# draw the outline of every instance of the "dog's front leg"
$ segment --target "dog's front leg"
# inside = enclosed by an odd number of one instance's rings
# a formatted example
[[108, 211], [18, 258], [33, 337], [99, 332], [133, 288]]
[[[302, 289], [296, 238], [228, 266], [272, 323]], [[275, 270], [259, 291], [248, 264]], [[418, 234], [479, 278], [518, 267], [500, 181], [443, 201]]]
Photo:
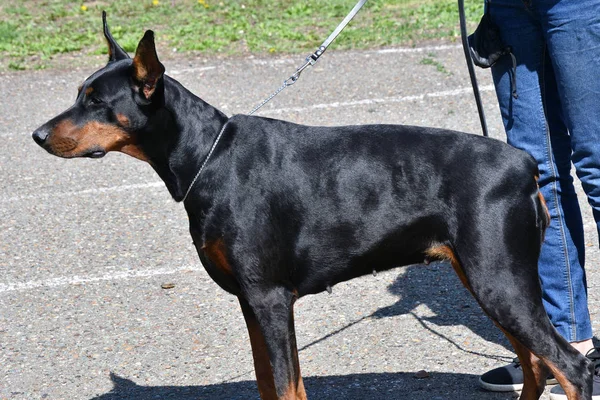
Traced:
[[293, 317], [293, 306], [296, 296], [285, 288], [273, 288], [263, 293], [255, 293], [249, 301], [239, 297], [240, 303], [249, 332], [258, 387], [262, 400], [307, 400], [300, 372]]

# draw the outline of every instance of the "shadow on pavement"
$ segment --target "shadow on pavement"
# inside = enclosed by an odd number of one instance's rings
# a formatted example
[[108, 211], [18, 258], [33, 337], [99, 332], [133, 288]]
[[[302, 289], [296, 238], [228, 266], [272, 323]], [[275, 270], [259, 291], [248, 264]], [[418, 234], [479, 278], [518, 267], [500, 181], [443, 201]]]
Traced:
[[[455, 342], [436, 329], [437, 327], [462, 325], [484, 340], [502, 345], [513, 353], [512, 346], [501, 332], [483, 312], [473, 297], [462, 284], [449, 263], [441, 262], [437, 262], [427, 265], [415, 265], [407, 267], [404, 270], [388, 288], [389, 292], [400, 298], [394, 305], [379, 309], [371, 316], [375, 318], [384, 318], [407, 314], [413, 315], [425, 329], [448, 341], [460, 350], [480, 355], [485, 355], [464, 349], [461, 345]], [[417, 316], [415, 310], [422, 305], [427, 306], [434, 315], [429, 317]]]
[[[427, 379], [415, 379], [413, 373], [367, 373], [339, 376], [304, 377], [308, 398], [321, 400], [336, 399], [361, 400], [378, 399], [398, 400], [402, 399], [421, 400], [512, 400], [516, 398], [516, 393], [497, 393], [485, 392], [477, 387], [477, 376], [465, 374], [443, 373], [434, 373]], [[143, 400], [166, 399], [189, 400], [259, 400], [258, 392], [254, 381], [233, 382], [202, 386], [141, 386], [130, 380], [111, 374], [114, 387], [110, 392], [93, 398], [92, 400]]]
[[[399, 298], [395, 304], [380, 309], [373, 313], [303, 347], [302, 350], [328, 338], [367, 318], [384, 318], [407, 314], [411, 314], [429, 331], [444, 339], [460, 350], [485, 357], [497, 359], [503, 358], [493, 355], [483, 354], [464, 348], [443, 333], [438, 327], [461, 325], [486, 340], [511, 348], [502, 334], [485, 315], [469, 292], [464, 288], [450, 265], [446, 263], [434, 263], [427, 265], [408, 266], [387, 289]], [[413, 371], [392, 373], [371, 373], [330, 376], [304, 377], [304, 382], [309, 398], [323, 400], [344, 398], [349, 400], [380, 399], [398, 400], [402, 399], [421, 400], [513, 400], [519, 396], [514, 392], [494, 393], [481, 390], [478, 386], [478, 375], [434, 372], [426, 379], [416, 379]], [[131, 380], [111, 374], [114, 387], [110, 392], [93, 398], [92, 400], [140, 400], [163, 399], [194, 400], [224, 400], [259, 399], [255, 380], [222, 383], [202, 386], [141, 386]], [[432, 316], [424, 317], [417, 314], [416, 309], [422, 305], [428, 306]]]

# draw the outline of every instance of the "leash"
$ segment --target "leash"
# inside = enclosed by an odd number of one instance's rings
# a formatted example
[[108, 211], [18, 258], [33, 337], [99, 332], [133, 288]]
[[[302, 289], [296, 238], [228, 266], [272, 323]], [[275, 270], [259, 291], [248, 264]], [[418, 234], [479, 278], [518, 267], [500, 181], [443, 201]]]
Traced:
[[[294, 74], [284, 81], [283, 85], [260, 104], [251, 111], [248, 115], [252, 115], [259, 109], [287, 87], [292, 85], [299, 79], [300, 75], [307, 67], [315, 64], [318, 59], [322, 56], [329, 46], [354, 17], [366, 2], [368, 0], [359, 0], [358, 2], [351, 11], [314, 53], [307, 57], [304, 64], [298, 68]], [[207, 163], [219, 142], [224, 132], [227, 122], [223, 126], [221, 130], [204, 160], [199, 170], [190, 184], [181, 202], [185, 202], [194, 185], [204, 169]]]
[[[318, 48], [315, 52], [307, 57], [304, 64], [297, 68], [296, 72], [283, 82], [282, 86], [274, 92], [261, 103], [252, 110], [248, 115], [252, 115], [286, 88], [298, 81], [302, 72], [309, 66], [314, 65], [341, 32], [355, 16], [366, 2], [368, 0], [359, 0], [351, 11], [329, 36]], [[462, 43], [472, 86], [478, 110], [479, 117], [484, 137], [488, 137], [488, 131], [480, 94], [471, 56], [468, 45], [466, 26], [466, 21], [464, 7], [464, 0], [458, 0], [460, 27]], [[190, 184], [181, 202], [185, 202], [194, 185], [201, 174], [220, 140], [224, 132], [227, 122], [223, 126], [197, 173]]]
[[479, 117], [483, 132], [483, 136], [488, 137], [488, 132], [487, 125], [477, 81], [469, 48], [466, 27], [466, 21], [464, 7], [464, 0], [458, 0], [460, 27], [461, 36], [463, 49], [464, 51], [468, 69], [471, 82], [478, 111]]
[[[354, 17], [366, 2], [368, 0], [359, 0], [358, 2], [346, 17], [316, 51], [305, 59], [305, 63], [298, 68], [295, 73], [285, 80], [281, 86], [261, 103], [254, 108], [248, 115], [252, 115], [286, 88], [292, 85], [299, 79], [301, 74], [307, 67], [315, 64], [319, 58], [347, 25]], [[468, 45], [466, 25], [466, 20], [464, 8], [464, 0], [458, 0], [459, 15], [462, 44], [471, 82], [478, 112], [480, 123], [482, 128], [483, 136], [488, 137], [488, 130], [480, 93], [471, 56]]]
[[327, 49], [329, 46], [354, 17], [366, 2], [368, 0], [359, 0], [358, 2], [350, 12], [330, 35], [318, 48], [314, 53], [306, 57], [304, 64], [297, 68], [296, 72], [283, 82], [282, 86], [280, 87], [261, 103], [252, 110], [248, 115], [252, 115], [259, 109], [271, 100], [282, 91], [289, 86], [293, 85], [300, 77], [301, 73], [308, 67], [314, 65]]

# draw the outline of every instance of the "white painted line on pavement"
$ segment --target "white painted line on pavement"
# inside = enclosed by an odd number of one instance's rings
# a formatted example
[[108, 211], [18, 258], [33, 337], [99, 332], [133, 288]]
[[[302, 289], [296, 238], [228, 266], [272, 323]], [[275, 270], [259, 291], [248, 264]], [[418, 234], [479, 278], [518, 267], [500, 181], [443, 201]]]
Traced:
[[406, 53], [410, 53], [427, 52], [434, 51], [453, 50], [457, 49], [462, 48], [462, 45], [439, 45], [435, 46], [429, 46], [409, 48], [394, 48], [377, 50], [376, 53], [379, 54], [385, 54]]
[[209, 70], [213, 70], [217, 68], [216, 66], [206, 66], [202, 67], [193, 67], [177, 69], [170, 70], [168, 71], [168, 75], [174, 75], [186, 73], [191, 72], [201, 72]]
[[[390, 48], [371, 51], [357, 51], [358, 54], [367, 54], [365, 55], [379, 54], [383, 55], [390, 54], [417, 53], [437, 51], [455, 50], [463, 47], [459, 44], [454, 44], [450, 45], [436, 45], [419, 47], [403, 48]], [[290, 56], [285, 58], [267, 59], [262, 58], [250, 59], [250, 62], [255, 65], [277, 66], [279, 65], [298, 62], [302, 60], [302, 56], [298, 55], [297, 57]], [[168, 75], [195, 72], [200, 72], [208, 70], [213, 70], [217, 68], [217, 66], [205, 66], [201, 67], [193, 67], [170, 70], [166, 71]], [[232, 62], [227, 60], [224, 62], [232, 64]]]
[[136, 271], [132, 270], [126, 271], [115, 271], [105, 275], [97, 276], [73, 276], [53, 278], [44, 280], [21, 282], [0, 283], [0, 293], [19, 291], [23, 291], [41, 288], [52, 288], [73, 285], [80, 285], [105, 281], [126, 280], [137, 278], [144, 278], [162, 275], [169, 275], [182, 272], [195, 271], [200, 271], [200, 267], [189, 265], [176, 268], [163, 268], [151, 270], [144, 270]]
[[[295, 107], [272, 109], [263, 109], [261, 112], [265, 114], [279, 114], [291, 112], [301, 112], [320, 109], [326, 109], [367, 105], [404, 102], [409, 101], [422, 100], [426, 98], [431, 98], [450, 97], [464, 94], [472, 91], [472, 87], [466, 87], [450, 90], [430, 93], [426, 93], [418, 95], [405, 96], [389, 97], [366, 99], [352, 101], [317, 104], [305, 107]], [[480, 92], [486, 92], [494, 90], [493, 85], [487, 85], [479, 88]]]
[[0, 197], [0, 203], [12, 202], [33, 199], [38, 199], [58, 197], [66, 197], [101, 193], [114, 192], [127, 191], [139, 189], [162, 187], [166, 186], [163, 181], [155, 182], [138, 184], [124, 185], [101, 188], [95, 188], [78, 191], [63, 192], [57, 193], [40, 193], [33, 195], [29, 195], [9, 197]]

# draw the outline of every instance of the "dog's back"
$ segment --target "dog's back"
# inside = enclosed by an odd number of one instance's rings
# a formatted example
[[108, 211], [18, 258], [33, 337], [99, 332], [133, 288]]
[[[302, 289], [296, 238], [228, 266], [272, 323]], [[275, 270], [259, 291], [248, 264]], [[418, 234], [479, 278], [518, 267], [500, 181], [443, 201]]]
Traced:
[[[437, 243], [452, 243], [459, 238], [460, 229], [485, 213], [493, 214], [495, 204], [504, 208], [514, 202], [514, 207], [529, 208], [531, 220], [537, 219], [533, 199], [537, 199], [536, 164], [530, 156], [501, 142], [453, 131], [409, 126], [379, 125], [332, 127], [312, 127], [276, 120], [238, 115], [228, 121], [222, 141], [215, 154], [204, 184], [214, 188], [209, 195], [223, 203], [213, 203], [207, 218], [212, 221], [202, 229], [215, 228], [208, 236], [223, 236], [222, 226], [235, 229], [236, 242], [260, 243], [260, 251], [247, 250], [243, 253], [262, 265], [267, 260], [285, 260], [294, 267], [284, 270], [278, 279], [287, 280], [297, 288], [300, 295], [322, 291], [329, 285], [371, 272], [424, 261], [428, 248]], [[218, 181], [218, 188], [207, 182]]]

